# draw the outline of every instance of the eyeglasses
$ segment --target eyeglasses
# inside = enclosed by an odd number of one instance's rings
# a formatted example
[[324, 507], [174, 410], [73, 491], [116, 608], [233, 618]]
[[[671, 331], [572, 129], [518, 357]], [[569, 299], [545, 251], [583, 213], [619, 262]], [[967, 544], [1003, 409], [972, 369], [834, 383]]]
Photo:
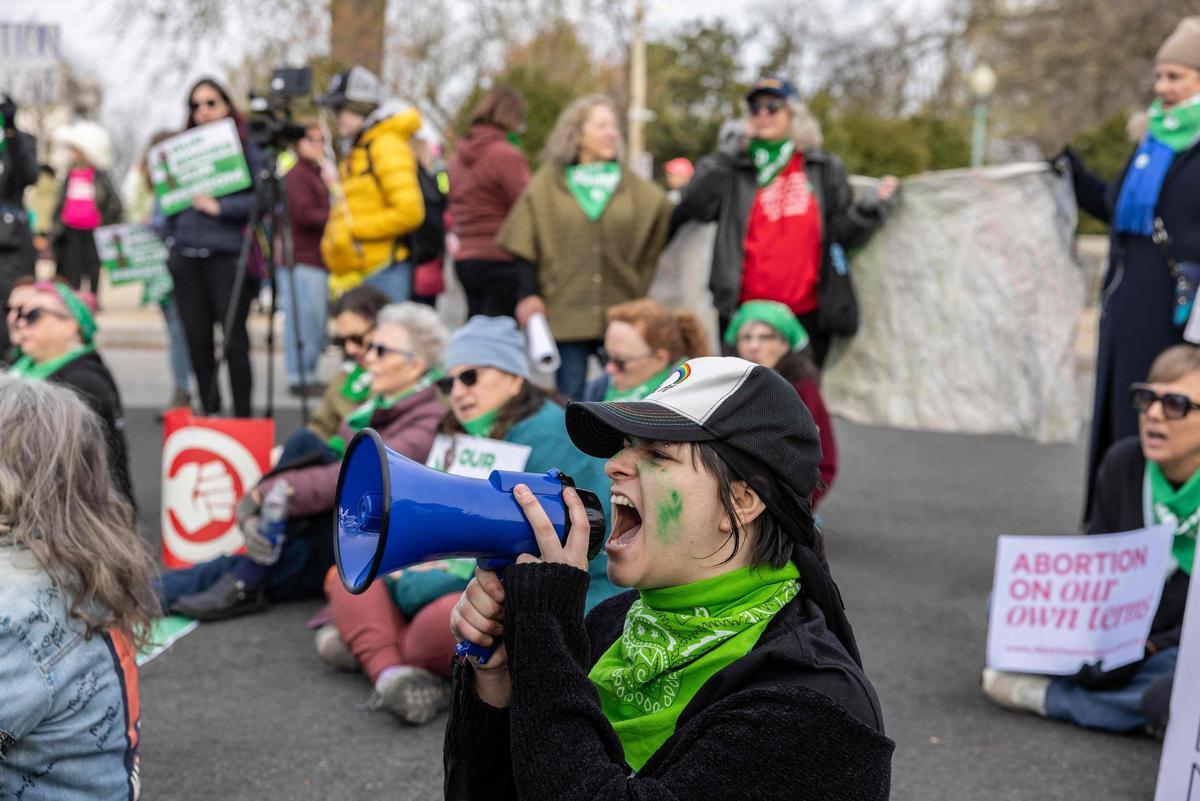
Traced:
[[452, 391], [456, 381], [460, 382], [466, 387], [474, 386], [477, 382], [479, 377], [479, 368], [470, 368], [455, 376], [446, 376], [439, 379], [436, 382], [437, 389], [444, 395], [449, 395]]
[[411, 359], [416, 357], [416, 354], [411, 351], [395, 348], [376, 342], [365, 345], [365, 354], [369, 355], [373, 353], [381, 359], [390, 354], [399, 355]]
[[201, 107], [212, 108], [216, 108], [222, 101], [216, 98], [212, 98], [200, 101], [189, 101], [189, 107], [191, 111], [196, 111]]
[[1136, 383], [1131, 386], [1130, 396], [1133, 408], [1140, 414], [1146, 414], [1156, 402], [1161, 402], [1164, 418], [1175, 420], [1185, 418], [1192, 409], [1200, 409], [1200, 405], [1183, 393], [1168, 393], [1160, 394], [1156, 393], [1146, 384]]
[[755, 116], [761, 113], [774, 114], [785, 108], [785, 103], [781, 100], [770, 100], [768, 101], [754, 102], [749, 104], [749, 112], [751, 116]]
[[61, 319], [71, 319], [71, 315], [49, 309], [43, 308], [34, 308], [26, 310], [9, 306], [6, 306], [6, 317], [15, 313], [14, 324], [23, 324], [29, 326], [35, 325], [43, 315], [54, 317]]
[[654, 353], [651, 351], [639, 356], [627, 357], [615, 357], [608, 353], [603, 347], [596, 352], [602, 364], [611, 364], [615, 370], [622, 373], [627, 370], [630, 364], [653, 357]]
[[359, 348], [363, 347], [367, 337], [372, 332], [368, 331], [363, 333], [349, 335], [345, 337], [339, 337], [335, 336], [330, 338], [330, 343], [344, 351], [347, 344], [352, 344]]

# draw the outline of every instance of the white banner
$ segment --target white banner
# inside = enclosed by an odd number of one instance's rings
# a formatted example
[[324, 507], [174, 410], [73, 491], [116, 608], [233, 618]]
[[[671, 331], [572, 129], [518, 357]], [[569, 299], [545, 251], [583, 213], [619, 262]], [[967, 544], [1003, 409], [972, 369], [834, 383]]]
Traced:
[[451, 474], [470, 478], [487, 479], [493, 470], [524, 471], [531, 451], [529, 446], [462, 434], [451, 436], [439, 433], [435, 440], [426, 461], [426, 466]]
[[1170, 717], [1161, 757], [1155, 801], [1200, 801], [1200, 582], [1193, 577], [1190, 585], [1170, 706]]
[[1108, 671], [1142, 658], [1147, 637], [1159, 603], [1173, 539], [1173, 528], [1164, 525], [1125, 533], [1084, 536], [1000, 536], [998, 543], [987, 644], [987, 666], [1002, 670], [1053, 675], [1072, 675], [1085, 664], [1099, 663]]
[[61, 30], [58, 25], [28, 22], [0, 21], [0, 91], [11, 95], [18, 106], [44, 106], [57, 103], [60, 96], [62, 71], [61, 67], [62, 57]]

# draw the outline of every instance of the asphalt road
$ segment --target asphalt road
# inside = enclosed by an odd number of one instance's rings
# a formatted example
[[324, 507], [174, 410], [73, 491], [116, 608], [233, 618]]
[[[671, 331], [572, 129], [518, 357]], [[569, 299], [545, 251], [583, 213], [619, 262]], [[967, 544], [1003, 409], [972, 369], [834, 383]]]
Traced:
[[[900, 801], [1054, 799], [1125, 800], [1152, 799], [1160, 746], [1147, 738], [1090, 732], [996, 708], [978, 690], [986, 636], [985, 608], [992, 577], [995, 537], [998, 533], [1061, 533], [1073, 530], [1080, 502], [1081, 447], [1044, 446], [1012, 438], [916, 433], [837, 423], [842, 473], [822, 510], [832, 569], [841, 586], [868, 671], [882, 699], [889, 734], [896, 742], [892, 797]], [[319, 605], [315, 602], [278, 607], [258, 616], [202, 626], [142, 670], [143, 774], [147, 799], [422, 799], [440, 796], [443, 718], [422, 729], [404, 728], [387, 715], [363, 709], [370, 688], [361, 676], [334, 673], [317, 660], [303, 622]], [[143, 524], [157, 529], [160, 432], [152, 410], [130, 411], [130, 438]], [[284, 433], [299, 419], [292, 409], [279, 424]]]

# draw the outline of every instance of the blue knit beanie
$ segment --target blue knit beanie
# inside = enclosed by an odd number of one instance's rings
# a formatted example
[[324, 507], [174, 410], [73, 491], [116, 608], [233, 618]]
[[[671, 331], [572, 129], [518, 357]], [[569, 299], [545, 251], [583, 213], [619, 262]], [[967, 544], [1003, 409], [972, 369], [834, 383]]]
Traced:
[[452, 336], [445, 355], [445, 369], [449, 370], [462, 365], [492, 367], [526, 379], [530, 378], [529, 366], [524, 337], [511, 317], [491, 317], [478, 315], [473, 317]]

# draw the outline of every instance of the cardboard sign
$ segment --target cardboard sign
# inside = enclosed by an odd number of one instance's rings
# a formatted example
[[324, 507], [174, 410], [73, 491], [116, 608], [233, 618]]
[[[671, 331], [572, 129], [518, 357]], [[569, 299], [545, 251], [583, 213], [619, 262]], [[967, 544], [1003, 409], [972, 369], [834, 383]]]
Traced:
[[162, 538], [164, 562], [170, 568], [185, 567], [239, 551], [243, 537], [236, 527], [236, 503], [253, 488], [267, 469], [275, 434], [273, 420], [192, 417], [190, 409], [177, 409], [164, 414], [164, 437], [162, 471]]
[[167, 249], [159, 237], [147, 225], [123, 224], [98, 227], [93, 234], [101, 265], [108, 270], [112, 284], [117, 285], [140, 281], [156, 281], [169, 276], [167, 272]]
[[1169, 723], [1161, 755], [1155, 801], [1200, 801], [1200, 679], [1200, 611], [1200, 583], [1193, 575], [1187, 601], [1171, 698]]
[[426, 466], [451, 474], [470, 478], [487, 479], [493, 470], [524, 471], [531, 451], [529, 446], [511, 443], [503, 441], [460, 434], [452, 436], [441, 434], [436, 437], [426, 462]]
[[163, 141], [149, 150], [147, 160], [152, 184], [163, 214], [170, 216], [190, 207], [194, 196], [201, 193], [220, 197], [251, 187], [252, 181], [234, 121], [228, 118], [190, 129]]
[[1160, 598], [1174, 533], [1170, 526], [1159, 526], [1125, 533], [1087, 536], [1003, 536], [999, 538], [989, 625], [987, 653], [988, 666], [1002, 670], [1053, 675], [1072, 675], [1085, 664], [1101, 663], [1105, 671], [1140, 660]]

